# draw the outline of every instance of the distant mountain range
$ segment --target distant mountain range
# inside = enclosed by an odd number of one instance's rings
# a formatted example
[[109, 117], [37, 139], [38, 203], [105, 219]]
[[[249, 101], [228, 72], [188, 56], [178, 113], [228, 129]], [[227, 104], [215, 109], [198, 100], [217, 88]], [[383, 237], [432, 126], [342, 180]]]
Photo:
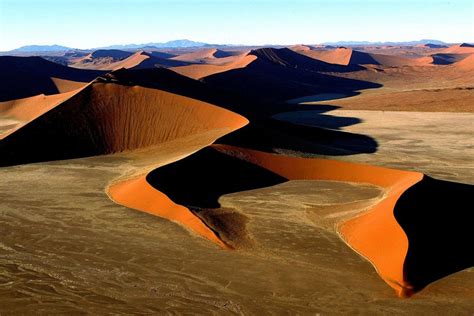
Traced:
[[423, 39], [421, 40], [416, 41], [398, 42], [381, 42], [359, 41], [347, 41], [329, 42], [323, 43], [324, 45], [341, 46], [386, 46], [390, 45], [395, 46], [404, 45], [409, 46], [429, 44], [440, 45], [446, 45], [446, 43], [442, 41], [431, 39]]
[[19, 48], [9, 51], [12, 52], [26, 52], [24, 53], [31, 52], [40, 52], [44, 51], [51, 52], [57, 52], [70, 50], [73, 49], [68, 47], [57, 45], [30, 45], [26, 46], [23, 46]]
[[[219, 47], [234, 46], [232, 45], [211, 44], [202, 42], [198, 42], [185, 39], [163, 42], [153, 42], [141, 44], [135, 44], [113, 45], [88, 49], [87, 50], [79, 49], [58, 45], [30, 45], [21, 47], [1, 54], [10, 53], [26, 54], [31, 53], [54, 52], [64, 52], [72, 50], [76, 50], [91, 51], [99, 49], [119, 49], [124, 50], [145, 49], [168, 48], [180, 48], [215, 47]], [[447, 43], [438, 40], [430, 39], [423, 39], [418, 41], [396, 42], [380, 42], [358, 41], [343, 41], [322, 43], [323, 45], [334, 46], [386, 46], [390, 45], [394, 46], [407, 45], [405, 46], [424, 45], [435, 48], [446, 47]], [[238, 45], [242, 47], [246, 45]], [[261, 45], [265, 47], [269, 45]]]
[[[213, 45], [201, 42], [198, 42], [185, 39], [180, 40], [175, 40], [162, 43], [152, 42], [153, 43], [139, 44], [111, 45], [103, 47], [99, 47], [90, 49], [90, 50], [103, 49], [126, 49], [149, 48], [190, 48], [194, 47], [217, 46], [222, 46], [220, 45]], [[42, 52], [58, 52], [71, 50], [75, 50], [75, 48], [68, 47], [59, 45], [28, 45], [9, 51], [17, 53]]]
[[128, 49], [145, 48], [143, 47], [150, 48], [187, 48], [198, 47], [209, 46], [210, 44], [188, 40], [186, 38], [181, 40], [175, 40], [162, 43], [158, 43], [154, 42], [143, 44], [135, 44], [117, 45], [113, 45], [99, 48], [103, 49]]

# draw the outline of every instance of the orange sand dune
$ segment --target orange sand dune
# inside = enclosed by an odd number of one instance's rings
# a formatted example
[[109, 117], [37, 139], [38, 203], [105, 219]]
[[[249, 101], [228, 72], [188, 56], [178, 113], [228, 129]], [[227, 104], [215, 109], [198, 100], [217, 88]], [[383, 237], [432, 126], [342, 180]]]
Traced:
[[233, 61], [229, 63], [221, 65], [205, 64], [200, 64], [185, 66], [176, 67], [170, 68], [174, 71], [182, 75], [195, 79], [199, 79], [215, 74], [224, 72], [235, 69], [243, 68], [253, 62], [258, 57], [251, 55], [246, 55], [241, 57], [232, 57]]
[[109, 70], [115, 70], [123, 68], [128, 69], [140, 69], [160, 67], [182, 66], [188, 64], [180, 61], [170, 60], [166, 58], [159, 57], [158, 53], [139, 51], [134, 53], [124, 52], [121, 55], [116, 52], [110, 52], [111, 50], [106, 50], [99, 54], [95, 54], [100, 51], [94, 52], [83, 58], [81, 58], [71, 64], [71, 67], [86, 69]]
[[296, 46], [295, 51], [309, 57], [329, 63], [335, 64], [346, 65], [371, 64], [380, 65], [391, 67], [428, 65], [432, 62], [432, 58], [428, 57], [414, 58], [406, 58], [395, 56], [377, 54], [362, 52], [347, 48], [338, 48], [334, 50], [313, 50], [305, 48], [297, 47]]
[[408, 238], [396, 220], [393, 213], [396, 202], [404, 191], [422, 179], [423, 174], [416, 172], [411, 172], [331, 160], [298, 158], [277, 155], [227, 146], [219, 145], [214, 147], [219, 150], [261, 166], [276, 173], [288, 179], [310, 179], [365, 183], [376, 185], [386, 189], [386, 198], [364, 214], [340, 224], [339, 229], [342, 238], [356, 251], [372, 263], [383, 280], [398, 292], [398, 296], [408, 296], [412, 294], [412, 287], [405, 278], [404, 271], [404, 263], [408, 248]]
[[[213, 148], [221, 152], [247, 161], [271, 171], [278, 175], [290, 180], [298, 180], [305, 179], [339, 181], [374, 184], [386, 189], [385, 198], [371, 209], [359, 216], [338, 224], [338, 230], [348, 245], [372, 263], [383, 280], [398, 292], [399, 296], [409, 296], [414, 293], [412, 285], [405, 279], [404, 264], [408, 248], [408, 238], [394, 216], [395, 203], [404, 191], [422, 179], [423, 174], [332, 160], [297, 158], [272, 154], [224, 145], [212, 145]], [[150, 186], [143, 176], [139, 178], [117, 183], [109, 188], [109, 195], [120, 204], [164, 217], [178, 222], [186, 226], [195, 232], [225, 248], [225, 245], [199, 223], [188, 209], [173, 202], [162, 193]]]
[[474, 53], [474, 47], [465, 44], [462, 44], [458, 45], [454, 45], [442, 50], [441, 52], [444, 53], [466, 54], [470, 54]]
[[108, 193], [112, 200], [119, 204], [168, 219], [178, 223], [191, 230], [197, 234], [215, 243], [225, 249], [230, 249], [224, 242], [220, 240], [212, 230], [207, 226], [193, 213], [186, 207], [176, 204], [172, 201], [164, 194], [153, 188], [146, 180], [146, 175], [143, 175], [129, 180], [116, 183], [108, 188]]
[[54, 95], [46, 96], [43, 94], [32, 97], [4, 102], [0, 102], [0, 129], [1, 127], [1, 121], [7, 119], [17, 123], [11, 126], [7, 131], [0, 132], [0, 140], [1, 140], [45, 113], [50, 110], [69, 99], [73, 96], [81, 91], [83, 89], [79, 89], [73, 91]]
[[456, 68], [461, 69], [465, 71], [470, 71], [474, 70], [474, 53], [472, 54], [460, 61], [453, 64]]
[[210, 130], [221, 130], [223, 135], [229, 131], [247, 124], [246, 119], [232, 112], [204, 102], [159, 90], [135, 86], [127, 86], [114, 83], [95, 81], [62, 103], [62, 97], [47, 107], [49, 111], [10, 134], [0, 144], [2, 151], [7, 153], [1, 159], [3, 164], [73, 158], [112, 153], [147, 147], [190, 135], [206, 132]]

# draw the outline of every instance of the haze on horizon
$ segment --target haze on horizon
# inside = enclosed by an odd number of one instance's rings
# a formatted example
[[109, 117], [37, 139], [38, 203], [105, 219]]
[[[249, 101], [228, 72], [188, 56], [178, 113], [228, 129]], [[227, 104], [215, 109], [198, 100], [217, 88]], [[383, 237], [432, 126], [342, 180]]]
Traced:
[[426, 1], [416, 0], [356, 1], [346, 0], [322, 1], [296, 0], [292, 1], [246, 0], [221, 1], [217, 0], [176, 0], [124, 0], [85, 1], [35, 0], [0, 0], [0, 52], [28, 45], [50, 45], [54, 44], [83, 49], [118, 44], [164, 42], [182, 38], [216, 44], [241, 44], [250, 45], [281, 44], [286, 45], [302, 43], [310, 44], [337, 41], [406, 41], [424, 39], [434, 39], [452, 43], [474, 41], [474, 6], [471, 0], [449, 1]]

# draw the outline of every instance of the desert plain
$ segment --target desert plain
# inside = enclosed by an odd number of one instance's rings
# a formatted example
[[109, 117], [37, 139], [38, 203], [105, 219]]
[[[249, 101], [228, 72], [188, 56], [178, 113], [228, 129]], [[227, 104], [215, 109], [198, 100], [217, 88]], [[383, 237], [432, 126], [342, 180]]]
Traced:
[[321, 45], [301, 45], [285, 47], [208, 47], [177, 49], [147, 48], [131, 50], [104, 49], [24, 56], [0, 56], [0, 314], [52, 313], [95, 314], [117, 313], [284, 314], [472, 314], [474, 310], [474, 239], [472, 235], [474, 183], [474, 46], [466, 43], [444, 45], [334, 47]]

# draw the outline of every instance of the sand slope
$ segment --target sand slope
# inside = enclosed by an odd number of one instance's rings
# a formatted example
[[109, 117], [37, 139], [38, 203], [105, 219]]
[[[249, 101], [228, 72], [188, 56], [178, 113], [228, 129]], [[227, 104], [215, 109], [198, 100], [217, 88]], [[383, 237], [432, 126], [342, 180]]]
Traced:
[[215, 129], [227, 130], [232, 126], [241, 126], [248, 121], [239, 115], [207, 103], [159, 90], [133, 86], [126, 86], [113, 83], [94, 82], [66, 101], [57, 105], [52, 109], [4, 139], [0, 146], [3, 152], [8, 152], [2, 158], [2, 164], [70, 158], [112, 153], [146, 147], [178, 138]]
[[412, 66], [427, 65], [433, 61], [430, 57], [414, 58], [408, 58], [363, 52], [343, 47], [338, 48], [334, 50], [313, 50], [296, 46], [295, 51], [296, 51], [306, 56], [332, 64], [347, 65], [361, 65], [366, 64], [381, 65], [389, 67]]

